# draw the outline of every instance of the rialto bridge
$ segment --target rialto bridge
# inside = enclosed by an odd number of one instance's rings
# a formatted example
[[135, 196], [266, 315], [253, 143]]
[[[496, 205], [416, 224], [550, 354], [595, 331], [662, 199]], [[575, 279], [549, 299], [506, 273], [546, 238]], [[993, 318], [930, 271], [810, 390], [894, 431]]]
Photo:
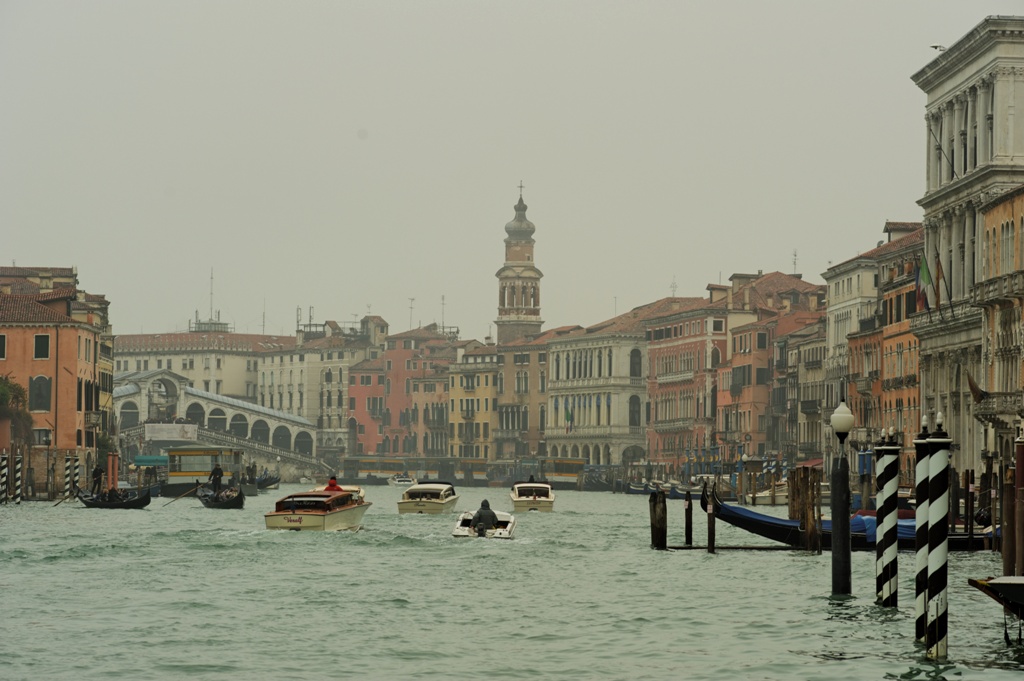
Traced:
[[143, 424], [194, 424], [198, 426], [197, 440], [221, 446], [236, 446], [260, 454], [260, 458], [273, 460], [277, 456], [297, 464], [316, 464], [315, 425], [307, 419], [245, 401], [199, 390], [189, 386], [187, 378], [167, 370], [121, 373], [115, 377], [114, 408], [118, 431], [127, 441], [125, 445], [131, 446], [141, 436]]

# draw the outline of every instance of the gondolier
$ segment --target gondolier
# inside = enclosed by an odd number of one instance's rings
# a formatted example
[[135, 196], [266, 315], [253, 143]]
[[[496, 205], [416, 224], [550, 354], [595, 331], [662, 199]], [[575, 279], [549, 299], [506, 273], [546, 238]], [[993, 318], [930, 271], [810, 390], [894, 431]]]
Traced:
[[93, 496], [98, 496], [102, 490], [103, 468], [97, 463], [92, 472], [92, 479], [91, 492]]
[[217, 463], [212, 470], [208, 479], [208, 481], [212, 483], [213, 494], [216, 496], [219, 492], [221, 488], [221, 484], [224, 472], [219, 463]]

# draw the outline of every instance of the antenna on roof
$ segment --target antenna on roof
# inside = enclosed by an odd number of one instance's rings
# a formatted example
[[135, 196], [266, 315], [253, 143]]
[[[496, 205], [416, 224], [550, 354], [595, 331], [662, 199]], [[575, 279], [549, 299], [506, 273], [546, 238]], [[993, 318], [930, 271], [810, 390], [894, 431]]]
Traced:
[[441, 319], [441, 326], [444, 327], [445, 311], [445, 296], [446, 295], [442, 294], [441, 299], [441, 312], [442, 310]]
[[309, 320], [308, 322], [310, 325], [313, 324], [314, 318], [314, 307], [310, 305], [309, 310]]
[[673, 275], [673, 279], [671, 285], [670, 283], [670, 288], [672, 295], [672, 297], [676, 297], [676, 294], [678, 286], [676, 282], [675, 275]]
[[797, 257], [798, 253], [796, 248], [793, 251], [793, 274], [797, 274], [798, 270], [797, 269]]
[[409, 308], [410, 312], [409, 321], [409, 329], [414, 328], [412, 327], [413, 311], [414, 307], [413, 302], [414, 304], [415, 298], [408, 298], [410, 303]]
[[297, 306], [296, 311], [296, 328], [298, 328], [301, 324], [301, 306]]

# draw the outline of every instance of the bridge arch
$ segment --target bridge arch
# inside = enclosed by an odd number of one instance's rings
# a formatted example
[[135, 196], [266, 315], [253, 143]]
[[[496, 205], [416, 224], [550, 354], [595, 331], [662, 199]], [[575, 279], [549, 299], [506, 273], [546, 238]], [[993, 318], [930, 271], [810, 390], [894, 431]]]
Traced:
[[195, 423], [202, 427], [206, 427], [206, 412], [204, 407], [198, 402], [193, 402], [187, 406], [185, 415], [186, 419]]
[[210, 430], [227, 431], [227, 418], [224, 410], [218, 408], [210, 409], [208, 420], [208, 427]]
[[300, 431], [295, 437], [294, 451], [311, 456], [313, 452], [313, 439], [311, 434], [305, 431]]
[[231, 417], [229, 429], [232, 435], [243, 439], [248, 437], [249, 431], [249, 427], [248, 420], [244, 414], [236, 414]]
[[250, 436], [253, 440], [267, 444], [270, 444], [270, 430], [266, 421], [260, 419], [253, 422]]
[[274, 429], [273, 434], [272, 445], [281, 449], [291, 449], [291, 431], [285, 426], [281, 425]]
[[119, 421], [121, 429], [137, 426], [140, 422], [139, 409], [136, 402], [129, 400], [122, 403], [120, 413]]

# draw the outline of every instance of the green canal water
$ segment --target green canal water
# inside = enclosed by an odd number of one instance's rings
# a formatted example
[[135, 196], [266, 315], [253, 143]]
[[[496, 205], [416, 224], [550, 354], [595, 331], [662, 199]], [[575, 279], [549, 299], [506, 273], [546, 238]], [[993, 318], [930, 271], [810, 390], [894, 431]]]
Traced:
[[[1022, 679], [1024, 648], [1004, 645], [1001, 608], [966, 582], [1000, 572], [996, 554], [953, 554], [950, 561], [950, 659], [933, 666], [914, 642], [912, 554], [900, 554], [900, 606], [897, 612], [874, 606], [874, 553], [853, 553], [853, 599], [830, 600], [830, 556], [788, 551], [652, 552], [646, 496], [558, 492], [555, 514], [521, 514], [515, 541], [452, 539], [453, 516], [398, 516], [399, 490], [371, 486], [364, 530], [355, 534], [265, 531], [262, 516], [280, 495], [300, 485], [248, 499], [244, 511], [205, 510], [195, 499], [157, 499], [144, 511], [87, 510], [76, 502], [0, 506], [0, 680], [73, 679], [846, 679]], [[512, 510], [506, 489], [462, 489], [459, 510], [473, 510], [486, 497], [497, 510]], [[764, 545], [764, 541], [719, 522], [718, 545]], [[669, 543], [683, 544], [684, 501], [669, 501]], [[706, 517], [695, 510], [695, 544], [706, 543]]]

